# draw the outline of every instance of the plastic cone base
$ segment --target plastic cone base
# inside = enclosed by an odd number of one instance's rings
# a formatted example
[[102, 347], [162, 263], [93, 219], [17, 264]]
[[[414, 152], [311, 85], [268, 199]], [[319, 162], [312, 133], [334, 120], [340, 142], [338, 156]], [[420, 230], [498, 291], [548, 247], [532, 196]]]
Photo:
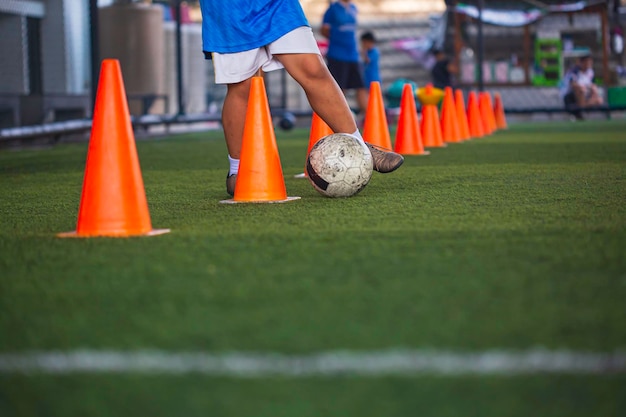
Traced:
[[265, 200], [251, 201], [239, 201], [232, 199], [225, 200], [221, 200], [220, 203], [225, 204], [251, 204], [249, 203], [256, 204], [271, 204], [278, 203], [276, 204], [284, 203], [301, 199], [301, 197], [297, 196], [294, 196], [290, 197], [285, 198], [287, 199], [281, 200], [273, 200], [269, 201]]
[[124, 232], [118, 233], [114, 233], [110, 232], [105, 234], [88, 235], [82, 234], [78, 234], [77, 231], [65, 232], [60, 233], [56, 234], [56, 237], [63, 238], [79, 238], [102, 237], [147, 237], [160, 235], [169, 233], [172, 229], [154, 229], [146, 233], [136, 234], [128, 234]]

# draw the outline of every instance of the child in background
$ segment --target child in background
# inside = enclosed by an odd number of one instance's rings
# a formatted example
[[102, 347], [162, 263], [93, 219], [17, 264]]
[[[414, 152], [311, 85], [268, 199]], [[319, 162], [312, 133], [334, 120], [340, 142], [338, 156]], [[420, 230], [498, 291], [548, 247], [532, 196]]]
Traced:
[[433, 48], [431, 52], [437, 60], [431, 71], [432, 81], [435, 88], [444, 89], [447, 87], [454, 87], [453, 78], [458, 72], [458, 67], [455, 62], [448, 58], [444, 50]]
[[603, 105], [603, 99], [594, 83], [594, 79], [593, 60], [590, 54], [579, 58], [577, 64], [572, 68], [567, 71], [561, 83], [561, 87], [560, 94], [564, 101], [565, 106], [574, 117], [579, 120], [583, 120], [581, 109], [585, 107]]
[[380, 54], [378, 49], [376, 46], [376, 40], [374, 34], [368, 31], [362, 34], [360, 38], [361, 44], [361, 50], [364, 67], [364, 79], [366, 88], [368, 88], [373, 81], [381, 82], [381, 79], [379, 69], [379, 60]]
[[322, 25], [320, 29], [321, 35], [328, 39], [328, 50], [326, 56], [327, 65], [330, 72], [343, 92], [354, 91], [356, 95], [356, 101], [362, 115], [364, 115], [368, 104], [368, 91], [364, 80], [358, 45], [357, 31], [358, 25], [358, 10], [353, 0], [340, 0], [331, 2], [323, 17]]

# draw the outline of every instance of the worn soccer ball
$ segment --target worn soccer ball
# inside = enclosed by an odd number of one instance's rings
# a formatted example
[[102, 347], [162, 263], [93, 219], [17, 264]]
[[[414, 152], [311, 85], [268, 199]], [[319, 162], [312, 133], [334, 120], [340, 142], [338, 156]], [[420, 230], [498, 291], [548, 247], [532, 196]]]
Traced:
[[331, 134], [320, 139], [312, 148], [307, 159], [306, 169], [309, 180], [316, 190], [323, 195], [329, 197], [349, 197], [358, 193], [367, 185], [371, 178], [373, 170], [373, 160], [368, 147], [349, 134]]

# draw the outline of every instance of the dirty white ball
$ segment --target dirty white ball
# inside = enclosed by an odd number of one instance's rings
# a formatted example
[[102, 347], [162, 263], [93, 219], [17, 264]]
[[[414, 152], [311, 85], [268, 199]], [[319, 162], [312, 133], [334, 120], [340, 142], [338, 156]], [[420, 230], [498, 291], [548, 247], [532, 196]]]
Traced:
[[349, 197], [358, 193], [367, 185], [371, 178], [373, 170], [373, 162], [371, 154], [367, 146], [351, 135], [339, 133], [326, 136], [318, 141], [312, 148], [307, 159], [306, 169], [309, 180], [316, 190], [326, 197]]

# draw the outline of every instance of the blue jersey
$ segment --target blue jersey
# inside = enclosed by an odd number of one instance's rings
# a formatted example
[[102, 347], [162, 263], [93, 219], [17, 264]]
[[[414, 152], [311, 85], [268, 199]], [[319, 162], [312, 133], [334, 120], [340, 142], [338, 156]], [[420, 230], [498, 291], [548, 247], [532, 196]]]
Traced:
[[241, 52], [265, 46], [271, 43], [291, 31], [302, 26], [308, 26], [308, 22], [298, 0], [200, 0], [203, 21], [202, 23], [203, 49], [208, 52], [229, 53]]
[[368, 62], [364, 63], [364, 79], [366, 88], [369, 88], [370, 83], [374, 81], [381, 81], [379, 70], [379, 57], [380, 55], [378, 49], [374, 47], [367, 51]]
[[359, 56], [356, 36], [357, 22], [357, 9], [355, 5], [350, 2], [346, 7], [340, 2], [334, 2], [328, 9], [324, 15], [322, 24], [330, 26], [329, 45], [327, 55], [328, 57], [339, 61], [350, 62], [359, 62]]

